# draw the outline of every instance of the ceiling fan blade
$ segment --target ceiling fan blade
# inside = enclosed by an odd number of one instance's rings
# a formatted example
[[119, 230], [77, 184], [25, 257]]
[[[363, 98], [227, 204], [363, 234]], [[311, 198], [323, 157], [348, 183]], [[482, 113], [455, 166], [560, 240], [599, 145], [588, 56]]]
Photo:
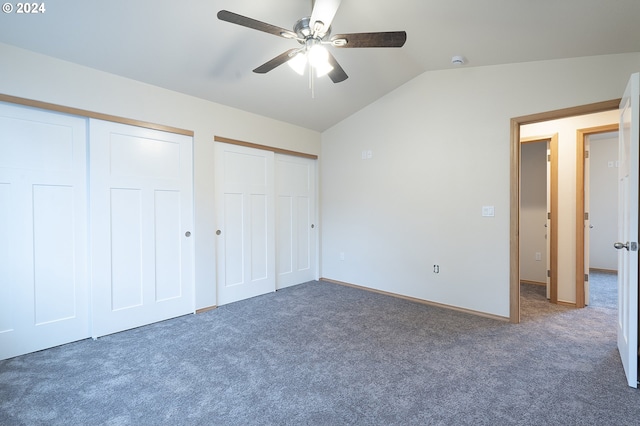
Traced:
[[323, 35], [327, 32], [341, 3], [341, 0], [315, 0], [310, 20], [309, 22], [311, 30], [314, 31], [314, 23], [319, 21], [323, 23], [323, 27], [318, 32]]
[[331, 42], [335, 47], [342, 48], [355, 48], [378, 47], [401, 47], [405, 44], [407, 36], [405, 31], [396, 31], [392, 32], [355, 33], [347, 34], [337, 34], [331, 37]]
[[260, 66], [253, 70], [253, 72], [258, 73], [264, 74], [285, 63], [290, 60], [293, 56], [295, 52], [299, 51], [299, 49], [290, 49], [285, 52], [279, 55]]
[[293, 31], [269, 24], [250, 18], [225, 10], [220, 10], [217, 15], [218, 19], [235, 24], [283, 37], [297, 39], [297, 35]]
[[333, 68], [328, 74], [333, 83], [338, 83], [347, 80], [348, 76], [331, 53], [329, 53], [329, 62]]

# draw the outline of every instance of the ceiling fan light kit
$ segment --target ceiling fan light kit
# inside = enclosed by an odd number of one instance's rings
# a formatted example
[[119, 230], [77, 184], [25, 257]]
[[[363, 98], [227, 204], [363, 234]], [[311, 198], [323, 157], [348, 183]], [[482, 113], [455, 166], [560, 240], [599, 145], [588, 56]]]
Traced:
[[305, 54], [301, 52], [295, 52], [291, 58], [287, 63], [294, 71], [300, 75], [304, 75], [304, 73], [307, 67], [307, 59]]
[[309, 68], [311, 87], [313, 92], [313, 76], [319, 77], [327, 75], [335, 84], [345, 80], [349, 77], [325, 46], [332, 46], [338, 48], [389, 47], [399, 48], [403, 46], [406, 41], [406, 31], [340, 34], [330, 37], [331, 29], [331, 23], [340, 4], [340, 0], [316, 0], [312, 5], [312, 12], [310, 17], [305, 17], [297, 21], [292, 31], [224, 10], [219, 11], [217, 15], [218, 19], [231, 23], [269, 33], [281, 37], [298, 41], [303, 47], [288, 50], [253, 70], [257, 73], [266, 73], [286, 62], [299, 74], [303, 75], [306, 68]]
[[325, 47], [318, 43], [313, 43], [313, 45], [307, 49], [307, 53], [308, 61], [310, 66], [315, 70], [318, 77], [323, 76], [327, 74], [334, 69], [329, 62], [329, 53]]

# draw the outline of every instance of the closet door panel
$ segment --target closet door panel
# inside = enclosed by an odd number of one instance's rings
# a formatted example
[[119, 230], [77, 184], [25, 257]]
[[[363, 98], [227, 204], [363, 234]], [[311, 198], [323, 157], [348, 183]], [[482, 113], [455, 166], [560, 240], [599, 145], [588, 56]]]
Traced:
[[92, 301], [93, 335], [96, 337], [194, 312], [193, 248], [193, 192], [192, 137], [97, 120], [90, 120], [91, 232], [92, 262]]
[[34, 293], [35, 323], [39, 325], [74, 318], [76, 314], [74, 275], [76, 267], [75, 262], [75, 238], [74, 195], [72, 186], [50, 185], [40, 185], [33, 185], [33, 219]]
[[[109, 223], [111, 227], [110, 234], [110, 252], [111, 260], [110, 264], [111, 280], [110, 296], [111, 310], [115, 311], [142, 306], [143, 302], [143, 238], [142, 191], [138, 189], [125, 189], [111, 188], [110, 193], [110, 208]], [[100, 258], [95, 261], [100, 263], [107, 259]]]
[[180, 285], [181, 258], [180, 241], [182, 237], [180, 228], [181, 218], [181, 201], [179, 191], [157, 190], [154, 195], [155, 226], [154, 230], [155, 236], [154, 240], [156, 288], [155, 298], [156, 302], [166, 301], [182, 297], [182, 289]]
[[272, 152], [240, 146], [216, 142], [215, 149], [215, 166], [216, 174], [215, 191], [217, 234], [216, 240], [217, 256], [217, 276], [218, 306], [273, 291], [275, 291], [275, 264], [273, 174], [274, 156]]
[[[14, 210], [10, 208], [0, 208], [0, 275], [5, 278], [0, 286], [0, 342], [3, 338], [3, 334], [11, 332], [15, 327], [15, 323], [16, 317], [13, 311], [13, 305], [2, 301], [11, 301], [16, 292], [15, 285], [15, 281], [9, 278], [14, 272], [9, 269], [14, 268], [17, 262], [14, 257], [15, 251], [11, 249], [11, 238], [13, 238], [12, 225], [15, 221], [13, 212]], [[14, 206], [12, 194], [12, 184], [3, 181], [0, 185], [0, 206]]]
[[0, 102], [0, 211], [0, 360], [89, 337], [87, 258], [86, 119]]
[[277, 207], [277, 227], [276, 231], [277, 239], [276, 251], [277, 261], [277, 288], [282, 288], [316, 279], [316, 228], [315, 206], [316, 190], [315, 185], [316, 161], [311, 159], [278, 154], [275, 157], [275, 164]]

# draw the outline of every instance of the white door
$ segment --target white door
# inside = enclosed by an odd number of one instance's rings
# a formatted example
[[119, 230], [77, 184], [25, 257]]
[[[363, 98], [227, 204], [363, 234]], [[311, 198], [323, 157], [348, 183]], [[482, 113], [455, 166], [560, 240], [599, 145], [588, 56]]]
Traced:
[[618, 258], [618, 323], [617, 327], [618, 347], [629, 386], [636, 388], [638, 381], [637, 371], [638, 367], [638, 256], [638, 192], [639, 140], [640, 74], [636, 73], [631, 76], [620, 105], [619, 155], [620, 165], [618, 173], [619, 179], [618, 224], [618, 242], [614, 245], [619, 249]]
[[87, 264], [86, 165], [86, 120], [66, 115], [0, 103], [0, 360], [89, 337]]
[[311, 159], [279, 154], [275, 154], [276, 221], [276, 285], [278, 289], [316, 279], [316, 233], [315, 208], [315, 160]]
[[194, 312], [193, 245], [193, 212], [192, 137], [96, 120], [90, 120], [90, 149], [92, 300], [92, 335], [96, 337]]
[[585, 279], [583, 280], [584, 292], [584, 301], [585, 305], [590, 305], [590, 285], [589, 281], [590, 261], [590, 231], [591, 227], [590, 204], [590, 156], [590, 144], [589, 137], [586, 137], [584, 141], [584, 149], [585, 153], [583, 174], [584, 186], [584, 210], [585, 212], [583, 234], [584, 249], [583, 254], [584, 259], [583, 267], [584, 265], [583, 271], [576, 271], [576, 273], [583, 273]]
[[215, 159], [215, 192], [217, 233], [216, 240], [217, 264], [217, 304], [221, 305], [275, 291], [274, 180], [274, 152], [216, 142], [214, 151]]
[[545, 227], [545, 241], [546, 255], [545, 259], [546, 263], [546, 296], [549, 301], [551, 297], [551, 226], [555, 224], [551, 224], [551, 182], [552, 178], [551, 167], [551, 157], [552, 153], [551, 146], [551, 141], [547, 141], [546, 144], [547, 148], [546, 175], [546, 221], [544, 225]]

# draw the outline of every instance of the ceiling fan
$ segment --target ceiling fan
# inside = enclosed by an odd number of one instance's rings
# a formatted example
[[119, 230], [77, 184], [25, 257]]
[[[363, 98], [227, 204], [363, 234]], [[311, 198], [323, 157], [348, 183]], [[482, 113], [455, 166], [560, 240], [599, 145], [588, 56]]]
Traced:
[[285, 38], [298, 41], [302, 47], [290, 49], [253, 70], [256, 73], [266, 73], [286, 62], [301, 75], [308, 66], [311, 79], [314, 72], [316, 76], [328, 75], [335, 84], [345, 80], [349, 77], [325, 46], [329, 45], [338, 48], [395, 47], [402, 47], [406, 40], [406, 31], [337, 34], [331, 36], [331, 23], [339, 7], [341, 0], [312, 0], [312, 16], [299, 19], [291, 31], [225, 10], [219, 11], [217, 15], [218, 19]]

